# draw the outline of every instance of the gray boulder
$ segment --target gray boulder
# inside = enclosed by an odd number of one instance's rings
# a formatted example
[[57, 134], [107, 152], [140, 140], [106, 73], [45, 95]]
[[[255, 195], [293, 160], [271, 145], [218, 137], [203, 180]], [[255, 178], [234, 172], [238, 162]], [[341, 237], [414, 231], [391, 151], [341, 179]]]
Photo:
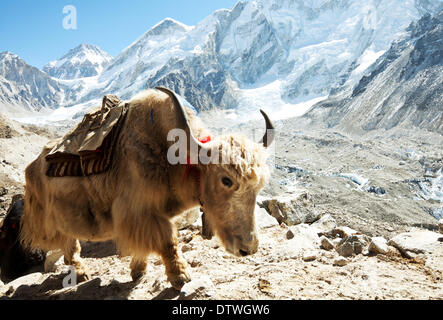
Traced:
[[371, 241], [368, 249], [370, 253], [375, 254], [387, 254], [389, 250], [388, 248], [387, 241], [387, 240], [382, 237], [373, 237]]
[[402, 233], [389, 240], [388, 244], [397, 248], [405, 257], [409, 258], [413, 258], [420, 254], [429, 254], [434, 252], [441, 248], [443, 245], [438, 239], [441, 238], [441, 234], [434, 232], [426, 230], [421, 230], [419, 231], [415, 231]]
[[336, 220], [329, 214], [325, 214], [327, 215], [324, 215], [317, 221], [312, 224], [312, 226], [316, 228], [322, 233], [327, 233], [334, 229], [337, 225]]
[[192, 280], [184, 285], [182, 288], [178, 299], [183, 300], [190, 300], [198, 296], [213, 296], [215, 288], [213, 283], [208, 276], [203, 276], [198, 279]]
[[279, 223], [283, 222], [289, 226], [305, 223], [311, 223], [317, 220], [321, 216], [316, 211], [310, 197], [307, 193], [303, 193], [296, 196], [282, 196], [271, 199], [266, 199], [261, 202], [260, 206], [268, 211], [270, 215], [274, 217]]
[[256, 205], [255, 210], [255, 219], [257, 227], [261, 229], [269, 228], [274, 226], [278, 226], [279, 224], [277, 220], [272, 216], [264, 209]]
[[47, 279], [48, 275], [43, 274], [39, 272], [37, 272], [15, 279], [16, 280], [10, 282], [6, 285], [0, 286], [0, 296], [8, 293], [11, 294], [16, 291], [19, 287], [24, 286], [31, 286], [38, 285], [42, 283]]
[[346, 257], [352, 256], [357, 254], [361, 254], [369, 244], [369, 239], [367, 236], [363, 235], [350, 235], [342, 239], [342, 240], [337, 247], [336, 250], [341, 256]]
[[286, 237], [288, 240], [280, 243], [280, 244], [273, 247], [273, 253], [272, 260], [279, 259], [296, 259], [300, 258], [307, 252], [314, 252], [318, 250], [320, 245], [320, 240], [317, 234], [317, 230], [311, 226], [307, 224], [299, 224], [299, 225], [288, 227]]
[[195, 207], [188, 210], [174, 218], [174, 223], [178, 230], [181, 230], [186, 228], [192, 225], [199, 219], [200, 215], [200, 211], [199, 207]]

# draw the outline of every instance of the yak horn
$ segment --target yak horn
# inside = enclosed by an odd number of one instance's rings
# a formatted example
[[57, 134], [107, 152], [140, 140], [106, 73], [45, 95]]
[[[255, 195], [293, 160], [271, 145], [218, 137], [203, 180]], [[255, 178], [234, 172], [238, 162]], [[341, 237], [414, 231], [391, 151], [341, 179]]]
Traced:
[[268, 116], [264, 111], [260, 109], [260, 111], [264, 118], [266, 123], [266, 131], [263, 137], [260, 141], [259, 143], [263, 143], [263, 145], [266, 149], [267, 148], [273, 143], [275, 136], [275, 127], [272, 122]]
[[162, 87], [155, 87], [155, 89], [159, 90], [167, 94], [173, 99], [175, 107], [176, 106], [178, 106], [178, 112], [184, 125], [185, 129], [189, 131], [190, 136], [194, 143], [195, 143], [200, 147], [204, 149], [205, 149], [206, 146], [195, 138], [190, 127], [186, 113], [184, 105], [182, 104], [180, 100], [177, 96], [176, 93], [166, 88]]

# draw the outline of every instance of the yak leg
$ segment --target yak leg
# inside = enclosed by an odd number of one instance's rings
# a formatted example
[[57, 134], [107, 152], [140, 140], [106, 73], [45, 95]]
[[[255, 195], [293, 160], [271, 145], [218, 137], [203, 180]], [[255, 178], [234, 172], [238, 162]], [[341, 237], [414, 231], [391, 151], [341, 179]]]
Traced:
[[139, 280], [141, 278], [145, 275], [147, 266], [147, 262], [146, 257], [142, 258], [137, 257], [133, 257], [130, 264], [131, 274], [132, 280], [135, 281]]
[[175, 289], [180, 290], [183, 285], [191, 280], [189, 274], [187, 270], [187, 264], [186, 260], [181, 257], [178, 250], [178, 241], [176, 231], [171, 223], [166, 219], [161, 225], [163, 240], [162, 242], [158, 244], [157, 252], [159, 253], [162, 259], [164, 264], [167, 277], [170, 282]]
[[177, 248], [177, 243], [173, 243], [171, 242], [164, 246], [163, 250], [160, 253], [166, 270], [166, 274], [170, 282], [175, 289], [180, 290], [186, 282], [190, 282], [190, 277], [187, 271], [187, 262], [183, 258], [179, 256]]
[[64, 261], [66, 265], [70, 265], [74, 267], [76, 272], [78, 281], [80, 282], [85, 281], [90, 279], [86, 271], [86, 267], [84, 265], [80, 256], [81, 248], [79, 241], [72, 239], [73, 240], [68, 240], [66, 245], [63, 250], [64, 257]]
[[207, 220], [206, 215], [202, 209], [203, 213], [201, 217], [202, 221], [202, 230], [201, 234], [203, 239], [207, 239], [208, 240], [212, 239], [213, 235], [213, 232], [211, 227], [210, 226], [208, 221]]

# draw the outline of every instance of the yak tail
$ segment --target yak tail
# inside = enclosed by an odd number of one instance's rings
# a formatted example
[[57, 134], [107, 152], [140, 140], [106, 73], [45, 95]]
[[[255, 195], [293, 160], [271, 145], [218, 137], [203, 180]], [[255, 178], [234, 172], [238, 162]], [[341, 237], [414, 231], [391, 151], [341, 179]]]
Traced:
[[23, 213], [20, 223], [20, 242], [25, 248], [34, 249], [41, 249], [47, 251], [52, 250], [57, 241], [57, 237], [59, 233], [52, 230], [48, 230], [47, 225], [47, 216], [43, 205], [42, 198], [43, 189], [40, 181], [36, 180], [36, 175], [34, 175], [32, 171], [37, 169], [35, 161], [26, 168], [26, 183]]
[[41, 245], [42, 239], [43, 241], [45, 237], [44, 233], [44, 223], [43, 208], [38, 202], [32, 194], [32, 193], [27, 190], [25, 194], [25, 201], [24, 206], [23, 215], [20, 222], [20, 241], [24, 247], [32, 249], [37, 248]]

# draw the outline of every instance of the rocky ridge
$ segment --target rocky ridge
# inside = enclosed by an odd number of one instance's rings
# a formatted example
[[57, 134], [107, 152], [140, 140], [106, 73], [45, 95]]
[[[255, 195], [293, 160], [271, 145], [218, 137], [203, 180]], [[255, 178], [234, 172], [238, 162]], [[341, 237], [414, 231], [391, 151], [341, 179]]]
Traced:
[[66, 103], [69, 99], [67, 86], [59, 82], [37, 68], [29, 65], [16, 55], [9, 52], [2, 52], [0, 55], [0, 113], [18, 116], [22, 113], [33, 111], [42, 111], [42, 109], [52, 109], [57, 108]]
[[389, 50], [378, 59], [369, 69], [367, 73], [354, 87], [347, 85], [324, 101], [317, 104], [303, 117], [316, 124], [321, 123], [328, 127], [339, 127], [344, 130], [350, 131], [361, 130], [367, 131], [379, 128], [389, 129], [397, 126], [412, 127], [418, 127], [437, 132], [443, 133], [443, 96], [441, 88], [443, 83], [443, 11], [433, 16], [427, 14], [417, 22], [410, 25], [407, 29], [407, 34], [400, 39], [394, 41]]

